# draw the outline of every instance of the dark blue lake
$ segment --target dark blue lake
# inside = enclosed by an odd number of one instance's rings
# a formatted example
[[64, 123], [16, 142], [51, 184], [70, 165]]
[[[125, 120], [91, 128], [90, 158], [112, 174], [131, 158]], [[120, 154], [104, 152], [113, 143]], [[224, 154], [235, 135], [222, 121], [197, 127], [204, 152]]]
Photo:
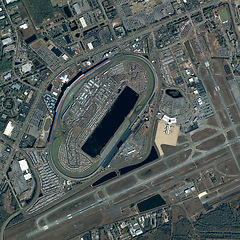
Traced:
[[166, 204], [166, 203], [162, 197], [158, 194], [156, 195], [155, 195], [137, 204], [139, 211], [142, 212], [158, 207], [163, 205]]
[[157, 159], [158, 159], [158, 155], [156, 150], [154, 146], [153, 145], [150, 153], [148, 157], [143, 161], [137, 164], [132, 165], [119, 169], [120, 175], [123, 175], [131, 171], [140, 167]]
[[121, 93], [111, 108], [97, 127], [82, 147], [82, 150], [90, 156], [94, 158], [98, 155], [108, 142], [113, 136], [123, 122], [125, 118], [129, 113], [132, 109], [137, 101], [139, 96], [134, 90], [127, 86]]

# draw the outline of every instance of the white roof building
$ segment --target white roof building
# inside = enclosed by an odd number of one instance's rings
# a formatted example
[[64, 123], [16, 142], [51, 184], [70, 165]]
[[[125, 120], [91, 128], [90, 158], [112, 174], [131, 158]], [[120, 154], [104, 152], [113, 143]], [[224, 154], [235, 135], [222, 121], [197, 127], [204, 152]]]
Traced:
[[19, 26], [21, 30], [22, 29], [27, 29], [28, 28], [28, 24], [26, 23], [23, 24]]
[[2, 42], [3, 46], [7, 45], [13, 42], [11, 38], [12, 37], [9, 37], [2, 40]]
[[12, 76], [10, 72], [8, 73], [7, 74], [3, 76], [4, 80], [6, 80], [10, 78], [12, 77], [10, 76]]
[[190, 193], [190, 189], [188, 188], [184, 190], [185, 194], [189, 194]]
[[52, 95], [53, 94], [56, 98], [58, 95], [58, 93], [53, 91]]
[[23, 172], [28, 170], [29, 169], [27, 161], [24, 159], [19, 161], [20, 167], [22, 171]]
[[79, 18], [79, 19], [81, 23], [83, 28], [87, 27], [87, 24], [84, 18], [85, 17], [83, 17]]
[[137, 236], [141, 235], [143, 232], [141, 229], [139, 229], [135, 232]]
[[67, 61], [68, 57], [65, 53], [62, 57], [65, 61]]
[[6, 0], [6, 4], [9, 4], [17, 1], [19, 0]]
[[3, 134], [9, 137], [11, 137], [13, 129], [14, 129], [14, 127], [11, 121], [9, 121], [5, 129]]
[[25, 180], [28, 180], [32, 178], [32, 177], [31, 173], [28, 173], [24, 175]]
[[94, 48], [91, 42], [87, 44], [89, 49], [92, 50]]
[[21, 68], [23, 73], [26, 73], [31, 71], [32, 64], [31, 63], [27, 63], [23, 65], [22, 66]]
[[62, 75], [64, 76], [60, 76], [60, 78], [62, 82], [62, 83], [66, 83], [70, 80], [69, 79], [67, 74]]
[[198, 195], [199, 199], [200, 199], [206, 195], [207, 195], [207, 192], [205, 191], [203, 192]]
[[82, 12], [80, 7], [78, 3], [74, 3], [76, 4], [73, 4], [73, 7], [76, 12], [76, 14], [81, 14], [81, 12]]
[[172, 124], [177, 122], [176, 119], [177, 118], [171, 118], [166, 115], [165, 114], [162, 118], [162, 120], [163, 120], [168, 124]]

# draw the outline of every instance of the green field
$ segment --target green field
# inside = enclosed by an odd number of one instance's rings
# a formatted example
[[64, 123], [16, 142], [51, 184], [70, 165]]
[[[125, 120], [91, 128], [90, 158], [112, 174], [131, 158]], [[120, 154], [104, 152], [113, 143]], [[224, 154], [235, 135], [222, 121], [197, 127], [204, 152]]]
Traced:
[[53, 18], [54, 9], [52, 5], [50, 0], [25, 0], [27, 4], [31, 14], [36, 24], [38, 25], [42, 23], [44, 19]]
[[220, 11], [220, 17], [222, 22], [225, 23], [223, 22], [228, 22], [229, 21], [229, 17], [228, 12], [225, 8], [224, 10]]
[[49, 131], [52, 121], [52, 119], [48, 118], [47, 118], [45, 123], [44, 126], [44, 131]]
[[[68, 94], [65, 98], [62, 105], [61, 109], [59, 111], [58, 119], [56, 125], [55, 131], [53, 133], [53, 141], [51, 147], [51, 152], [53, 163], [54, 168], [63, 176], [70, 178], [82, 178], [87, 177], [97, 170], [101, 164], [105, 160], [100, 158], [98, 162], [82, 173], [72, 172], [65, 169], [60, 165], [58, 157], [58, 150], [61, 143], [64, 137], [62, 132], [61, 121], [60, 117], [63, 113], [66, 108], [69, 104], [74, 96], [79, 90], [85, 81], [84, 79], [71, 89]], [[142, 110], [145, 105], [152, 95], [155, 85], [155, 77], [154, 70], [150, 68], [146, 62], [142, 59], [133, 55], [124, 55], [122, 56], [118, 56], [117, 59], [113, 60], [109, 66], [109, 64], [104, 66], [99, 69], [102, 72], [114, 66], [123, 61], [135, 62], [142, 66], [146, 71], [148, 75], [149, 83], [147, 90], [146, 90], [144, 98], [139, 100], [141, 101], [135, 106], [133, 113], [130, 118], [126, 118], [126, 119], [122, 124], [115, 134], [116, 137], [120, 138], [124, 132], [128, 129]], [[100, 71], [98, 71], [89, 76], [95, 75]]]
[[1, 74], [12, 69], [12, 58], [7, 58], [6, 56], [2, 56], [1, 58], [0, 56], [0, 74]]

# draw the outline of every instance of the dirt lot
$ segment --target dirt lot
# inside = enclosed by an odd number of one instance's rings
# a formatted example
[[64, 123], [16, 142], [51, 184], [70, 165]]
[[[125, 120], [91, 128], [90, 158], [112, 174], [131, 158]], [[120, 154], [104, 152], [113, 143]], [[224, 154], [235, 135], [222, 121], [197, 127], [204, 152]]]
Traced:
[[226, 77], [227, 81], [233, 80], [234, 79], [234, 75], [232, 74], [231, 74]]
[[29, 20], [28, 24], [28, 28], [26, 29], [20, 29], [18, 32], [21, 37], [25, 40], [30, 37], [34, 34], [36, 34], [36, 32], [31, 22]]
[[188, 140], [186, 136], [182, 135], [183, 136], [179, 136], [177, 140], [177, 143], [180, 144], [187, 142]]
[[235, 154], [239, 154], [240, 148], [240, 143], [237, 142], [233, 144], [232, 147], [233, 150]]
[[202, 140], [209, 137], [217, 132], [215, 129], [209, 128], [205, 128], [205, 129], [195, 132], [191, 137], [192, 141], [195, 142]]
[[172, 191], [173, 190], [178, 188], [184, 185], [185, 183], [182, 181], [177, 181], [172, 184], [160, 190], [165, 194], [166, 194]]
[[233, 103], [234, 103], [234, 101], [231, 95], [229, 90], [230, 88], [227, 81], [221, 76], [217, 75], [215, 75], [215, 78], [220, 88], [221, 93], [223, 97], [224, 98], [227, 105], [229, 105]]
[[97, 193], [99, 197], [100, 198], [102, 199], [106, 196], [105, 195], [103, 191], [98, 191]]
[[214, 148], [224, 143], [225, 142], [225, 138], [223, 134], [219, 135], [218, 136], [211, 139], [203, 142], [199, 145], [196, 148], [200, 150], [209, 150]]
[[220, 46], [216, 38], [216, 34], [212, 33], [209, 33], [207, 34], [208, 38], [208, 45], [210, 49], [212, 57], [213, 56], [218, 56], [218, 53], [216, 49], [219, 47], [220, 47]]
[[227, 114], [225, 110], [222, 110], [218, 111], [218, 114], [220, 118], [222, 126], [225, 128], [229, 127], [230, 126], [230, 122], [228, 118]]
[[214, 74], [219, 74], [220, 72], [220, 70], [218, 64], [215, 62], [211, 62], [210, 64]]
[[163, 171], [167, 169], [166, 164], [165, 166], [164, 162], [161, 162], [157, 163], [150, 167], [139, 172], [138, 172], [137, 176], [141, 179], [145, 179], [150, 177]]
[[154, 187], [157, 186], [165, 184], [175, 179], [175, 176], [171, 175], [167, 175], [163, 177], [161, 177], [152, 182], [152, 184]]
[[20, 224], [7, 229], [4, 233], [4, 239], [11, 240], [17, 240], [21, 237], [28, 233], [30, 229], [34, 229], [35, 225], [35, 221], [34, 219], [30, 219], [25, 221]]
[[54, 212], [50, 215], [47, 217], [48, 221], [52, 222], [71, 213], [73, 213], [80, 209], [89, 205], [95, 202], [96, 202], [94, 195], [95, 194], [91, 194], [84, 197], [82, 198], [66, 206], [65, 206], [58, 210]]
[[201, 182], [196, 182], [195, 185], [199, 192], [202, 192], [207, 189], [206, 188], [204, 181], [204, 180], [199, 181]]
[[220, 150], [214, 153], [209, 155], [210, 156], [204, 157], [205, 158], [199, 160], [195, 162], [198, 168], [200, 168], [220, 158], [225, 157], [228, 155], [231, 156], [229, 147], [227, 147], [225, 148]]
[[162, 143], [161, 147], [165, 155], [168, 155], [181, 150], [187, 147], [188, 145], [187, 143], [179, 146], [174, 146], [163, 144]]
[[136, 178], [134, 176], [131, 176], [127, 177], [121, 180], [114, 183], [106, 188], [107, 192], [111, 195], [129, 187], [133, 186], [136, 182]]
[[200, 212], [204, 210], [203, 207], [203, 206], [201, 202], [197, 196], [196, 198], [192, 198], [186, 201], [184, 201], [184, 205], [187, 211], [189, 216], [192, 217], [193, 217], [200, 214]]
[[149, 189], [145, 186], [140, 186], [142, 187], [137, 187], [139, 188], [126, 192], [128, 193], [123, 194], [120, 196], [114, 199], [113, 203], [115, 204], [119, 204], [126, 201], [130, 200], [130, 199], [135, 197], [147, 191]]
[[12, 197], [13, 197], [10, 189], [8, 189], [6, 193], [4, 195], [4, 206], [5, 210], [9, 213], [13, 213], [15, 210], [15, 208], [11, 205], [12, 201]]
[[206, 76], [208, 76], [209, 73], [208, 72], [206, 67], [205, 66], [201, 66], [199, 71], [202, 78]]
[[176, 171], [177, 174], [181, 176], [183, 176], [197, 169], [196, 168], [196, 167], [194, 163], [190, 163], [190, 164], [181, 168]]
[[189, 157], [192, 151], [193, 150], [189, 149], [185, 151], [175, 155], [175, 156], [169, 159], [168, 158], [168, 163], [170, 167], [176, 166], [177, 165], [187, 160]]
[[218, 192], [220, 193], [224, 193], [224, 192], [228, 191], [228, 193], [226, 193], [226, 195], [232, 193], [232, 192], [228, 190], [232, 189], [230, 188], [239, 187], [234, 189], [231, 191], [235, 192], [240, 190], [240, 183], [238, 179], [237, 181], [233, 181], [220, 189]]
[[234, 123], [239, 123], [240, 122], [240, 118], [238, 108], [237, 109], [236, 105], [231, 105], [233, 106], [229, 106], [229, 110], [233, 119]]
[[177, 205], [173, 205], [172, 208], [172, 212], [175, 214], [172, 214], [172, 219], [173, 223], [175, 223], [179, 221], [182, 217], [186, 217], [186, 214], [184, 210], [181, 206]]
[[227, 132], [227, 139], [230, 140], [235, 138], [236, 136], [235, 132], [232, 130], [231, 130]]
[[231, 175], [235, 175], [239, 174], [239, 171], [233, 158], [231, 158], [217, 165], [218, 169], [223, 173]]
[[215, 116], [213, 116], [209, 118], [208, 117], [207, 124], [213, 126], [217, 126], [218, 127], [219, 126], [217, 122], [217, 120]]
[[61, 7], [67, 4], [67, 0], [51, 0], [52, 5], [54, 6], [59, 5], [57, 6]]

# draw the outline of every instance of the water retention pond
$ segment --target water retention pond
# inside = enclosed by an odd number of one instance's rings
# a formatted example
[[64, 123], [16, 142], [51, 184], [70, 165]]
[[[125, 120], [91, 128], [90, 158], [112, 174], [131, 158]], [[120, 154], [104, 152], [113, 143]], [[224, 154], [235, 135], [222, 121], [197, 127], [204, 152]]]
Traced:
[[158, 194], [156, 195], [155, 195], [137, 204], [139, 211], [142, 212], [158, 207], [163, 205], [166, 204], [166, 203], [162, 197]]
[[129, 113], [132, 109], [137, 101], [139, 96], [134, 90], [127, 86], [124, 89], [118, 97], [108, 113], [105, 116], [97, 127], [82, 147], [83, 151], [93, 158], [100, 154], [101, 151], [118, 129], [123, 122], [125, 118]]

